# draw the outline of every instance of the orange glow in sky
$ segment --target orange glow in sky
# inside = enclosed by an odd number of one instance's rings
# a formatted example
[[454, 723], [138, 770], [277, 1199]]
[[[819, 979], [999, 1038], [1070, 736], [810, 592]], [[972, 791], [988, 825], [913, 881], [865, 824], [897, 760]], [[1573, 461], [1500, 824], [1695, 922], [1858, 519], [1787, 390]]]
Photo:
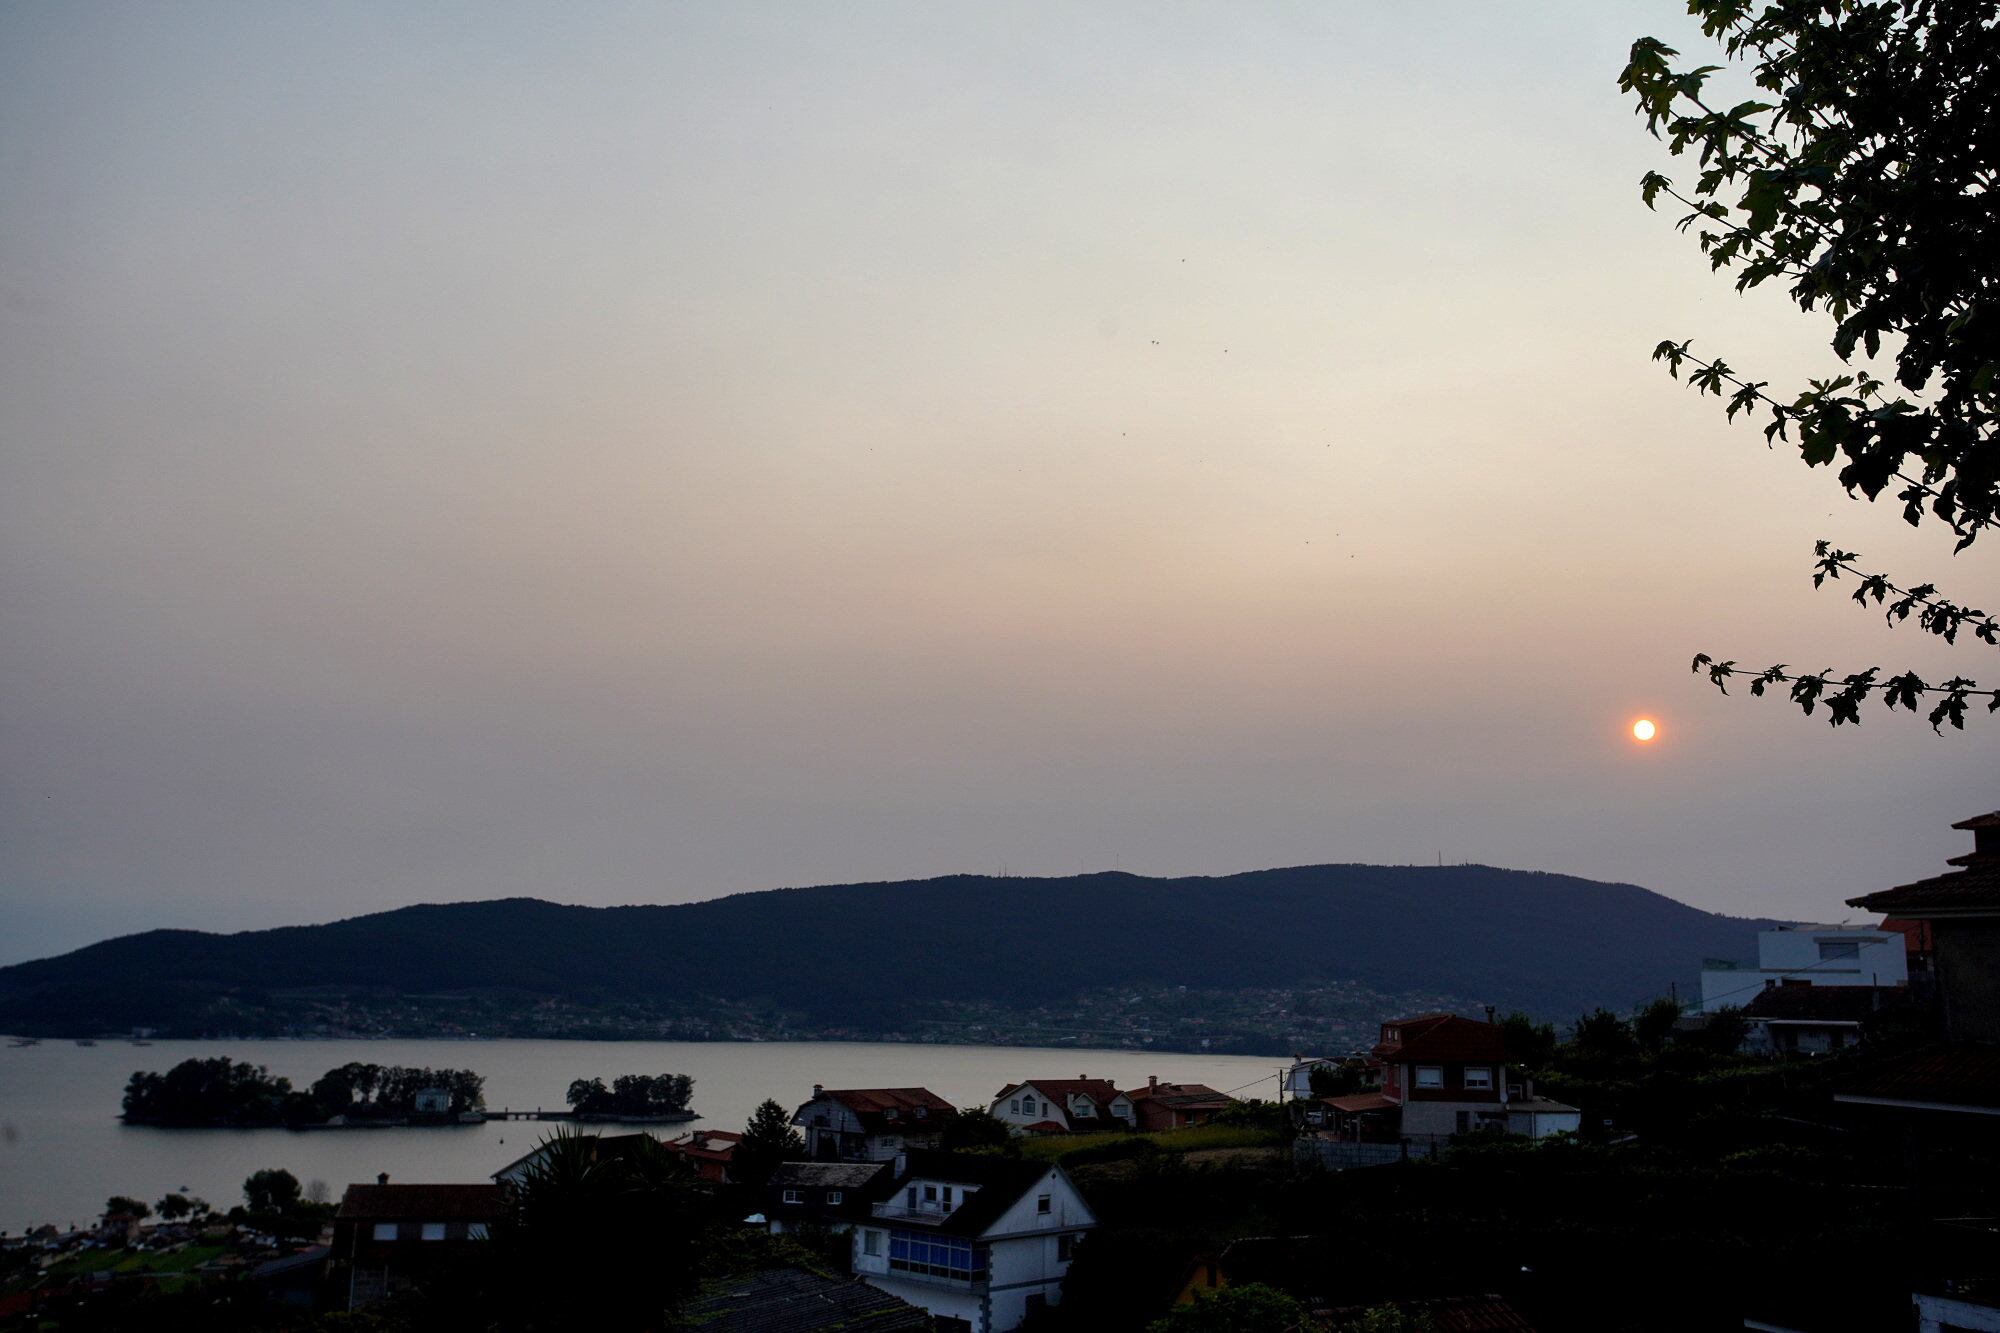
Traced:
[[1657, 728], [1655, 723], [1649, 719], [1642, 718], [1633, 723], [1631, 730], [1634, 738], [1641, 742], [1651, 742], [1657, 734]]

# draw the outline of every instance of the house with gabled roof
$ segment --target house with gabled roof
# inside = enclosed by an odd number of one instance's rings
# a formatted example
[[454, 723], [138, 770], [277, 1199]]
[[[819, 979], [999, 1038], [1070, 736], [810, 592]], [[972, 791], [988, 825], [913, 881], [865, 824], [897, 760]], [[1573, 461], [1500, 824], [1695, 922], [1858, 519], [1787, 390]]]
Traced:
[[1953, 823], [1953, 828], [1973, 833], [1974, 851], [1949, 858], [1953, 872], [1849, 899], [1849, 904], [1903, 922], [1927, 923], [1932, 978], [1942, 1010], [1943, 1042], [1884, 1063], [1833, 1096], [1836, 1102], [1893, 1117], [1916, 1146], [1928, 1145], [1948, 1160], [1950, 1139], [1957, 1134], [1988, 1135], [2000, 1111], [2000, 810]]
[[1120, 1097], [1131, 1110], [1131, 1125], [1138, 1130], [1150, 1132], [1187, 1127], [1205, 1123], [1236, 1104], [1235, 1099], [1206, 1085], [1163, 1082], [1150, 1075], [1146, 1086], [1121, 1093]]
[[1335, 1136], [1379, 1141], [1491, 1131], [1525, 1133], [1533, 1137], [1579, 1129], [1581, 1117], [1577, 1108], [1537, 1098], [1529, 1115], [1512, 1115], [1515, 1092], [1508, 1079], [1503, 1031], [1498, 1024], [1447, 1013], [1432, 1013], [1382, 1023], [1379, 1040], [1371, 1051], [1366, 1075], [1373, 1086], [1361, 1093], [1324, 1099]]
[[775, 1235], [817, 1225], [839, 1232], [869, 1217], [873, 1199], [871, 1188], [882, 1173], [893, 1171], [891, 1162], [784, 1162], [777, 1167], [764, 1188], [764, 1215], [769, 1230]]
[[1133, 1121], [1130, 1104], [1119, 1104], [1120, 1093], [1111, 1081], [1080, 1075], [1073, 1079], [1042, 1079], [1007, 1085], [996, 1094], [988, 1110], [1016, 1133], [1074, 1133], [1118, 1128]]
[[1947, 859], [1955, 871], [1850, 899], [1848, 904], [1903, 922], [1928, 922], [1931, 965], [1942, 1001], [1947, 1035], [1958, 1040], [2000, 1041], [2000, 810], [1953, 823], [1952, 827], [1974, 834], [1974, 851]]
[[931, 1311], [938, 1333], [1008, 1333], [1044, 1307], [1060, 1303], [1063, 1283], [1081, 1238], [1098, 1225], [1096, 1217], [1066, 1172], [1055, 1164], [981, 1154], [917, 1152], [900, 1159], [874, 1186], [870, 1217], [851, 1232], [853, 1270], [859, 1278]]
[[887, 1161], [910, 1149], [936, 1148], [945, 1123], [958, 1113], [949, 1102], [924, 1088], [828, 1089], [815, 1084], [812, 1099], [798, 1108], [790, 1122], [805, 1134], [809, 1158], [824, 1161]]
[[406, 1284], [420, 1279], [469, 1245], [485, 1243], [491, 1225], [506, 1215], [507, 1190], [500, 1184], [390, 1184], [383, 1174], [374, 1185], [349, 1185], [335, 1215], [328, 1264], [330, 1283], [352, 1310], [384, 1297]]

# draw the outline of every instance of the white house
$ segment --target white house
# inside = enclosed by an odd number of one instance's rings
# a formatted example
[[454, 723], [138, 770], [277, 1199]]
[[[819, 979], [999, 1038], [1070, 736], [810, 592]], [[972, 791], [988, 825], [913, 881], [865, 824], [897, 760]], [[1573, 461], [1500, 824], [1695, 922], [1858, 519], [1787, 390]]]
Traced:
[[1109, 1081], [1081, 1075], [1070, 1080], [1040, 1080], [1009, 1085], [996, 1094], [989, 1108], [992, 1115], [1003, 1122], [1016, 1134], [1027, 1132], [1078, 1132], [1134, 1125], [1135, 1115], [1131, 1101]]
[[1292, 1063], [1283, 1073], [1281, 1082], [1283, 1099], [1294, 1100], [1316, 1100], [1311, 1087], [1311, 1075], [1315, 1070], [1323, 1069], [1330, 1073], [1337, 1073], [1344, 1063], [1341, 1059], [1300, 1055], [1295, 1054]]
[[889, 1161], [908, 1149], [935, 1148], [944, 1123], [957, 1113], [949, 1102], [924, 1088], [859, 1089], [831, 1090], [815, 1084], [812, 1100], [800, 1106], [790, 1122], [804, 1131], [810, 1158], [823, 1161]]
[[1795, 925], [1759, 933], [1757, 965], [1708, 960], [1701, 973], [1703, 1012], [1712, 1013], [1726, 1007], [1743, 1007], [1763, 989], [1787, 984], [1823, 986], [1902, 986], [1908, 983], [1907, 947], [1904, 933], [1875, 926], [1840, 925]]
[[852, 1230], [852, 1268], [858, 1277], [932, 1313], [938, 1333], [1009, 1333], [1041, 1307], [1060, 1303], [1062, 1285], [1080, 1239], [1098, 1222], [1067, 1174], [1056, 1165], [974, 1154], [913, 1153], [877, 1184], [870, 1217]]

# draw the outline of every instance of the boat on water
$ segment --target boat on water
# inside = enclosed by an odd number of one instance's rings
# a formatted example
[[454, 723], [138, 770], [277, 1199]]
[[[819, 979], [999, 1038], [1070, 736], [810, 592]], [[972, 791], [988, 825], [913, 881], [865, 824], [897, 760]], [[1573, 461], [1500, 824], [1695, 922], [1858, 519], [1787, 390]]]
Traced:
[[33, 1038], [17, 1037], [10, 1041], [10, 1046], [15, 1048], [36, 1046], [40, 1044], [40, 1039]]
[[94, 1047], [97, 1043], [92, 1039], [76, 1039], [74, 1044], [80, 1047]]

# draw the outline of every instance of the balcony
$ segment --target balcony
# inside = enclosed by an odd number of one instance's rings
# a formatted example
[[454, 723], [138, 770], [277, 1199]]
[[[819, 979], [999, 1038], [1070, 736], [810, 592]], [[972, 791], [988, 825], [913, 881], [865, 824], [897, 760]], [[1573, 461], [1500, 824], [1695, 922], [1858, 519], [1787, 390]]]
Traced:
[[875, 1203], [871, 1208], [871, 1215], [878, 1220], [935, 1225], [950, 1217], [958, 1205], [947, 1205], [935, 1201], [918, 1203], [914, 1207], [903, 1201]]

